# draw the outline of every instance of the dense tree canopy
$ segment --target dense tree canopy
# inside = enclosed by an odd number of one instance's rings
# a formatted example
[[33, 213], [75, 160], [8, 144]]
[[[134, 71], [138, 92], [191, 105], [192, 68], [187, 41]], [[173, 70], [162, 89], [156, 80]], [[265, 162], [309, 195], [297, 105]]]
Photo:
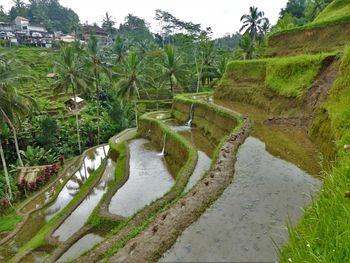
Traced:
[[14, 0], [13, 2], [14, 6], [10, 9], [9, 13], [9, 17], [12, 21], [18, 16], [22, 16], [28, 18], [32, 23], [36, 23], [45, 25], [49, 31], [61, 31], [67, 33], [71, 32], [78, 26], [79, 22], [79, 18], [77, 14], [71, 9], [64, 7], [60, 4], [58, 0], [30, 0], [29, 4], [25, 4], [22, 0]]

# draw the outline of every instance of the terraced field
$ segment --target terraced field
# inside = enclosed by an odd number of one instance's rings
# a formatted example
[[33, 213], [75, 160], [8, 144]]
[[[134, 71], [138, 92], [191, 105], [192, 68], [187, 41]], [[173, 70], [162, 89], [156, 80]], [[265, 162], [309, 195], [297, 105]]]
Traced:
[[34, 48], [19, 48], [15, 50], [15, 58], [19, 60], [24, 65], [28, 66], [31, 69], [30, 74], [31, 78], [25, 80], [20, 83], [18, 90], [24, 94], [28, 95], [35, 99], [39, 105], [39, 109], [43, 111], [47, 111], [49, 114], [56, 115], [61, 112], [67, 112], [64, 103], [72, 94], [63, 94], [54, 95], [52, 85], [54, 82], [53, 78], [48, 77], [48, 74], [52, 73], [54, 65], [53, 64], [54, 59], [58, 52], [50, 49]]

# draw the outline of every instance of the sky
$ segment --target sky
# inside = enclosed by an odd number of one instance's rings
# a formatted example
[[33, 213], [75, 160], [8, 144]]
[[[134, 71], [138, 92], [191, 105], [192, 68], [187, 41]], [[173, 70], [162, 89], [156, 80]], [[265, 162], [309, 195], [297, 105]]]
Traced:
[[[170, 13], [178, 18], [187, 22], [202, 23], [203, 29], [210, 26], [212, 29], [214, 38], [220, 37], [228, 33], [232, 34], [238, 31], [241, 26], [240, 18], [243, 14], [248, 13], [250, 6], [256, 6], [260, 10], [265, 12], [265, 16], [269, 18], [272, 24], [276, 23], [281, 8], [285, 7], [287, 0], [127, 0], [123, 1], [113, 0], [59, 0], [62, 5], [73, 9], [79, 16], [82, 23], [88, 22], [101, 24], [104, 16], [107, 11], [119, 25], [129, 13], [141, 17], [150, 23], [152, 31], [157, 31], [158, 22], [154, 21], [155, 9], [161, 9]], [[3, 5], [7, 12], [12, 5], [10, 0], [0, 0], [0, 5]]]

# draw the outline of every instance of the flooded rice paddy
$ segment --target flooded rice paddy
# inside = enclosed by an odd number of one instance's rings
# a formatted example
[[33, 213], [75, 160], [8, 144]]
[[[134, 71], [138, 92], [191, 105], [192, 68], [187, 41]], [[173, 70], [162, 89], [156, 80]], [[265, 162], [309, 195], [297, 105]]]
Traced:
[[265, 149], [265, 144], [256, 138], [250, 137], [241, 147], [238, 153], [234, 181], [225, 191], [221, 197], [193, 224], [185, 230], [171, 249], [161, 258], [162, 262], [219, 261], [248, 262], [272, 262], [278, 259], [274, 242], [278, 245], [284, 244], [288, 237], [287, 226], [289, 216], [293, 223], [297, 221], [303, 213], [303, 207], [310, 202], [310, 194], [315, 193], [322, 183], [293, 164], [273, 156]]
[[129, 180], [116, 192], [111, 201], [109, 207], [109, 212], [113, 214], [125, 217], [131, 216], [146, 205], [168, 192], [174, 183], [174, 179], [168, 169], [164, 158], [151, 144], [147, 139], [136, 139], [129, 142], [130, 161], [129, 164]]

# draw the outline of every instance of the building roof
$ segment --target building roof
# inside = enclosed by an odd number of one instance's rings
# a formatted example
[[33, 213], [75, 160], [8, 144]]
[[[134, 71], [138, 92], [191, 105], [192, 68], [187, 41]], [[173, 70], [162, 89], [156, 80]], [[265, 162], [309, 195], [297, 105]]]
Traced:
[[[77, 96], [76, 99], [76, 103], [80, 103], [84, 101], [85, 100]], [[74, 97], [70, 99], [66, 102], [70, 102], [70, 101], [74, 102], [75, 101]]]
[[19, 16], [17, 16], [16, 19], [24, 20], [29, 22], [29, 19]]

